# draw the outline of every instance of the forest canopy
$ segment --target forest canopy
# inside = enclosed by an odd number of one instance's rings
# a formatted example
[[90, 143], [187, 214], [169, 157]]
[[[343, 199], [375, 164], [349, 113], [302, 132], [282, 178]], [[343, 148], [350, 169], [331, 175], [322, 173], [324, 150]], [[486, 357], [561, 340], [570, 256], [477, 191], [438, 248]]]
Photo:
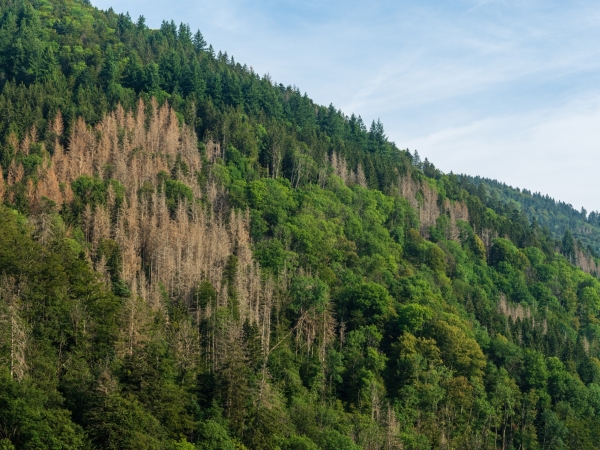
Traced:
[[201, 32], [165, 20], [158, 30], [149, 29], [144, 21], [72, 0], [0, 0], [0, 449], [280, 449], [594, 449], [600, 447], [600, 305], [598, 213], [575, 212], [568, 205], [488, 180], [441, 173], [431, 162], [389, 141], [380, 120], [367, 126], [361, 117], [317, 104], [297, 88], [280, 84], [208, 45]]

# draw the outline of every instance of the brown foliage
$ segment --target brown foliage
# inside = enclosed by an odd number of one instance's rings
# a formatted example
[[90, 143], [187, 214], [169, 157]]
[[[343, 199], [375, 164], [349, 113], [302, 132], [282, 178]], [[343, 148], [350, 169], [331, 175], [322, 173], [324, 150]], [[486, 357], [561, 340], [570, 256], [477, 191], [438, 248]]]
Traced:
[[398, 175], [398, 191], [401, 196], [406, 198], [411, 206], [419, 210], [420, 228], [421, 236], [428, 237], [428, 228], [435, 225], [437, 220], [442, 214], [447, 214], [450, 220], [450, 225], [447, 233], [446, 238], [457, 241], [459, 240], [459, 233], [457, 225], [457, 221], [469, 221], [468, 210], [466, 203], [458, 201], [453, 202], [446, 198], [442, 203], [436, 189], [425, 181], [419, 180], [415, 180], [410, 172], [402, 176]]
[[38, 182], [36, 189], [35, 202], [39, 203], [43, 197], [56, 201], [61, 199], [61, 194], [60, 187], [57, 176], [52, 166], [43, 173]]
[[510, 318], [514, 321], [518, 319], [522, 320], [531, 318], [531, 312], [529, 307], [525, 307], [520, 304], [513, 305], [509, 304], [505, 295], [501, 293], [500, 298], [498, 305], [498, 311], [502, 314]]
[[[239, 336], [243, 321], [258, 324], [265, 352], [269, 350], [270, 320], [274, 287], [270, 281], [263, 280], [257, 263], [253, 260], [248, 229], [249, 215], [231, 211], [224, 200], [225, 192], [215, 183], [199, 184], [197, 174], [201, 167], [201, 159], [193, 130], [180, 125], [174, 111], [166, 104], [160, 107], [154, 99], [148, 107], [140, 100], [136, 113], [125, 112], [122, 107], [107, 115], [93, 129], [80, 117], [74, 125], [66, 150], [61, 147], [60, 138], [64, 131], [61, 113], [48, 125], [55, 141], [53, 154], [41, 172], [36, 186], [30, 179], [26, 187], [34, 213], [39, 212], [40, 201], [45, 197], [59, 204], [73, 202], [72, 181], [83, 175], [117, 180], [125, 187], [125, 194], [119, 207], [113, 187], [108, 187], [106, 204], [92, 208], [88, 205], [82, 213], [82, 225], [86, 238], [91, 244], [89, 258], [106, 283], [110, 282], [106, 256], [97, 252], [103, 240], [113, 239], [120, 253], [119, 277], [132, 293], [127, 302], [122, 322], [121, 353], [131, 353], [135, 347], [144, 344], [149, 314], [164, 313], [165, 292], [170, 299], [178, 299], [192, 311], [197, 319], [211, 319], [222, 308], [228, 308], [239, 319], [224, 325], [229, 336]], [[161, 171], [173, 174], [192, 189], [195, 199], [192, 203], [180, 199], [174, 210], [170, 209], [158, 176]], [[196, 361], [189, 353], [196, 346], [189, 341], [193, 335], [190, 329], [182, 328], [176, 332], [175, 347], [182, 356], [182, 366], [191, 367]], [[215, 326], [206, 351], [217, 367], [229, 344], [217, 338], [219, 327]], [[216, 293], [215, 301], [200, 305], [195, 298], [198, 284], [208, 280]], [[8, 186], [23, 181], [24, 167], [14, 163], [9, 167]], [[26, 151], [38, 134], [33, 130], [20, 145], [21, 151]], [[220, 144], [211, 141], [212, 148], [207, 147], [210, 157], [220, 156]], [[6, 187], [3, 180], [0, 184], [0, 194], [4, 194]]]
[[598, 264], [594, 258], [590, 254], [585, 254], [582, 250], [578, 248], [575, 255], [575, 264], [585, 272], [597, 276], [600, 272]]
[[16, 164], [13, 160], [10, 165], [8, 169], [8, 185], [12, 186], [17, 183], [21, 182], [25, 174], [23, 165], [19, 163], [20, 164]]

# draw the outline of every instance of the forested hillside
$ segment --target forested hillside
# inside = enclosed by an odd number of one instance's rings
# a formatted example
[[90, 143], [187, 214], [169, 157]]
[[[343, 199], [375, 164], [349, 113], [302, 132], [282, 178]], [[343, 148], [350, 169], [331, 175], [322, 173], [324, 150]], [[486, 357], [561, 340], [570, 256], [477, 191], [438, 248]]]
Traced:
[[443, 174], [430, 163], [388, 141], [380, 121], [367, 128], [360, 117], [315, 104], [297, 89], [279, 84], [207, 45], [201, 33], [165, 21], [159, 30], [150, 30], [144, 23], [73, 0], [0, 1], [0, 420], [0, 449], [278, 449], [282, 450], [425, 449], [590, 449], [600, 448], [600, 286], [597, 262], [573, 228], [559, 238], [540, 221], [530, 221], [526, 211], [466, 177]]
[[568, 231], [578, 242], [579, 246], [595, 256], [600, 255], [600, 214], [595, 211], [587, 212], [584, 207], [579, 211], [575, 210], [572, 205], [554, 199], [538, 192], [533, 193], [526, 189], [513, 188], [497, 181], [479, 177], [466, 177], [469, 181], [477, 186], [483, 184], [492, 202], [501, 203], [511, 203], [524, 212], [530, 220], [535, 220], [542, 226], [548, 228], [554, 238], [561, 240]]

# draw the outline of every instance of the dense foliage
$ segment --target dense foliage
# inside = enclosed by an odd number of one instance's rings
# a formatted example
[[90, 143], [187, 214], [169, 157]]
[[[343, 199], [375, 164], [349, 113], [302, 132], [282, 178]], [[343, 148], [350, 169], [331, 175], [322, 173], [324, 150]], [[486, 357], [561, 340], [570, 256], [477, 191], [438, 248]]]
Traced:
[[562, 239], [567, 232], [571, 233], [574, 239], [578, 240], [580, 247], [588, 250], [596, 256], [600, 253], [600, 214], [595, 211], [588, 212], [583, 207], [579, 212], [570, 204], [556, 200], [546, 195], [524, 189], [514, 188], [498, 181], [479, 177], [465, 177], [476, 186], [483, 184], [490, 197], [491, 203], [509, 203], [523, 211], [531, 220], [535, 220], [542, 226], [548, 228], [556, 239]]
[[73, 0], [0, 1], [0, 380], [0, 448], [219, 449], [592, 449], [600, 447], [600, 286], [595, 259], [573, 237], [578, 229], [565, 226], [559, 240], [542, 220], [530, 221], [526, 211], [494, 193], [495, 186], [440, 172], [430, 163], [388, 141], [380, 121], [367, 128], [359, 117], [315, 104], [297, 89], [277, 84], [207, 46], [201, 34], [165, 21], [159, 30], [149, 30], [144, 23]]

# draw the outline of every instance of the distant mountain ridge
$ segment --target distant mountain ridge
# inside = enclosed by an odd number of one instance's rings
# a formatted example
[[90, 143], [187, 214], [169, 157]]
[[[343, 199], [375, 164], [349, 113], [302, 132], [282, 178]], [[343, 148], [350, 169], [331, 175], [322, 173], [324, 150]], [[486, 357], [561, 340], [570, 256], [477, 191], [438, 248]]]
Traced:
[[533, 193], [526, 189], [514, 188], [496, 180], [474, 176], [460, 175], [465, 177], [476, 186], [483, 184], [489, 196], [491, 204], [498, 203], [509, 203], [514, 204], [532, 220], [536, 220], [538, 224], [549, 229], [555, 239], [562, 240], [566, 232], [570, 231], [575, 239], [579, 241], [582, 247], [591, 251], [596, 258], [600, 253], [600, 213], [593, 211], [588, 213], [583, 207], [579, 212], [572, 205], [550, 197], [537, 192]]

